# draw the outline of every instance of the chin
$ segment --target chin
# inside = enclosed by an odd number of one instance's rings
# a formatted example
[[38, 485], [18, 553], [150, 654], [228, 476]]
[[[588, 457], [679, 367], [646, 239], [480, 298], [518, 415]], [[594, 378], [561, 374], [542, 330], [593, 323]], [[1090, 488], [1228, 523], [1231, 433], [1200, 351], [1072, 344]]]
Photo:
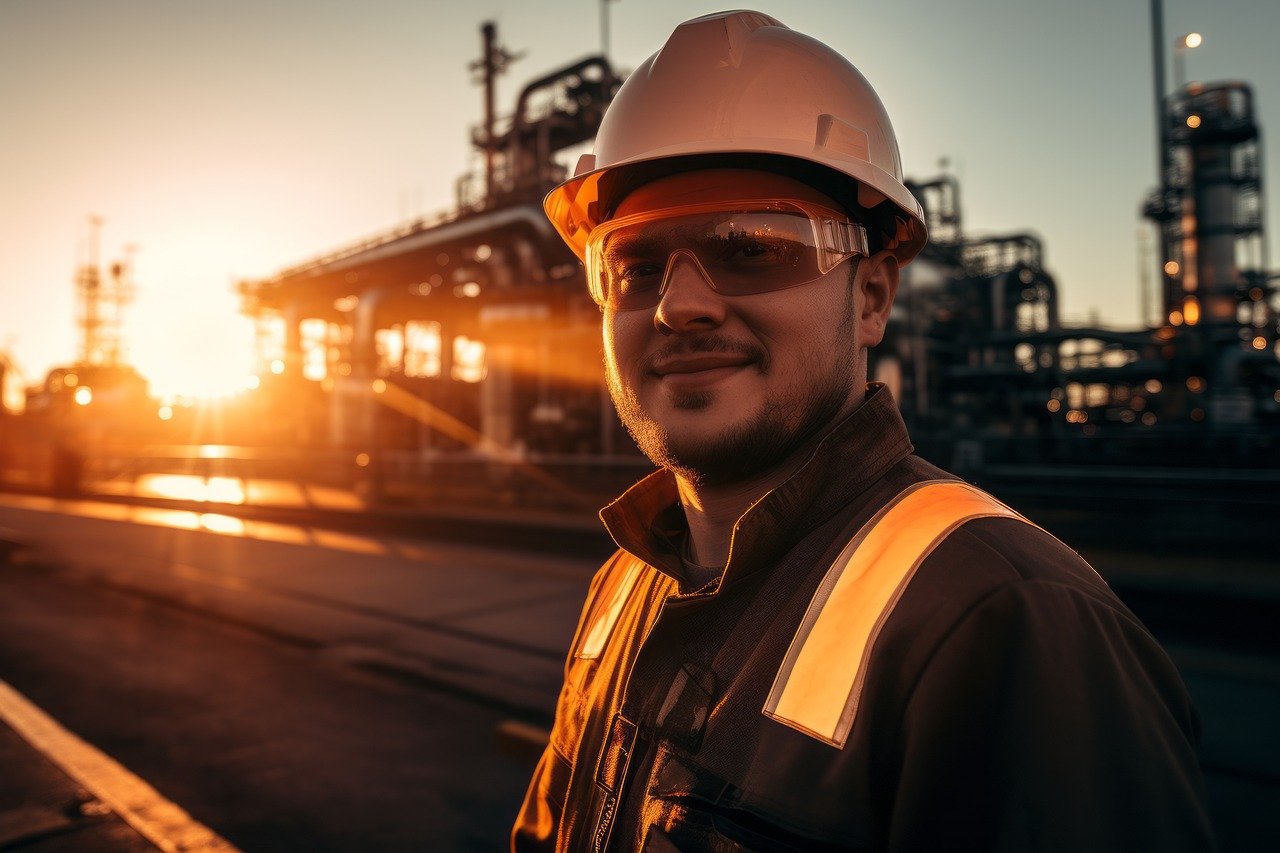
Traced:
[[722, 485], [747, 480], [782, 463], [805, 442], [831, 424], [850, 392], [850, 376], [834, 376], [813, 386], [807, 394], [750, 395], [727, 393], [730, 389], [691, 389], [673, 393], [656, 388], [623, 384], [610, 363], [605, 375], [620, 419], [643, 453], [657, 465], [671, 469], [686, 480], [699, 485]]
[[699, 412], [709, 409], [715, 403], [715, 396], [712, 392], [704, 391], [690, 391], [670, 394], [670, 403], [676, 410]]
[[[670, 469], [689, 481], [701, 485], [721, 485], [746, 479], [779, 464], [802, 440], [784, 409], [765, 405], [753, 415], [742, 415], [730, 420], [716, 414], [708, 401], [699, 416], [663, 418], [661, 422], [646, 415], [636, 419], [624, 417], [624, 423], [643, 452], [656, 464]], [[681, 413], [688, 412], [694, 407], [674, 405]]]

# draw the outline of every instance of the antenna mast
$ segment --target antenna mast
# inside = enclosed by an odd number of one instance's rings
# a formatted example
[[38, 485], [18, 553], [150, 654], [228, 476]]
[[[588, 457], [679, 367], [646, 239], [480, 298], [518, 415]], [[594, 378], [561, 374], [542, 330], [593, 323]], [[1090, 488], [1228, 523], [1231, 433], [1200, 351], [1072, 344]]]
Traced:
[[132, 259], [135, 246], [127, 246], [124, 260], [114, 263], [110, 270], [110, 277], [104, 279], [100, 266], [100, 230], [104, 220], [97, 215], [88, 217], [89, 233], [87, 244], [87, 256], [76, 272], [75, 280], [80, 310], [79, 314], [80, 342], [78, 361], [82, 364], [115, 366], [123, 361], [123, 345], [122, 328], [124, 307], [133, 301]]

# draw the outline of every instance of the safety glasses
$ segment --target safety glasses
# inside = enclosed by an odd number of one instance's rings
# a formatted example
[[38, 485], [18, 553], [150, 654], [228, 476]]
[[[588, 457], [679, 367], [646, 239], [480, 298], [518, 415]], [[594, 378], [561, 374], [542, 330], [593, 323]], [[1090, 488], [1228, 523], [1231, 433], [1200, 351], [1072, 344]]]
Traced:
[[604, 222], [593, 229], [586, 243], [585, 260], [591, 295], [600, 306], [620, 312], [653, 308], [661, 300], [678, 259], [685, 258], [694, 263], [710, 286], [724, 296], [744, 296], [795, 287], [814, 281], [848, 258], [868, 255], [866, 229], [836, 212], [818, 205], [788, 200], [749, 200], [690, 205], [644, 212]]

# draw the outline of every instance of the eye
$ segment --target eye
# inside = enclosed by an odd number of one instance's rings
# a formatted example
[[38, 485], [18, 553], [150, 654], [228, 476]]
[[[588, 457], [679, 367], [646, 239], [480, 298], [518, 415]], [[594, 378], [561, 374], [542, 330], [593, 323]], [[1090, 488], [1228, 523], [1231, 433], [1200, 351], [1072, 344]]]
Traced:
[[775, 237], [762, 238], [758, 236], [749, 236], [742, 232], [738, 232], [722, 240], [718, 257], [720, 263], [726, 265], [752, 266], [790, 263], [794, 260], [796, 247], [792, 241]]
[[609, 266], [612, 286], [620, 293], [632, 293], [650, 288], [658, 287], [664, 270], [663, 266], [650, 259], [616, 259]]
[[658, 264], [650, 261], [641, 261], [624, 265], [620, 271], [619, 276], [625, 280], [633, 280], [661, 274], [662, 270]]

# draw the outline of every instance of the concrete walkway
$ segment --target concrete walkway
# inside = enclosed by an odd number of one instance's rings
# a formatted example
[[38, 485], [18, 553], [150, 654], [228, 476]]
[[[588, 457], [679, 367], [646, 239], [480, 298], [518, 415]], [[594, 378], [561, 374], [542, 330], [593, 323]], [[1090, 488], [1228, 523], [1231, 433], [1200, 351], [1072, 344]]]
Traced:
[[502, 549], [499, 530], [492, 545], [464, 545], [362, 535], [216, 515], [97, 502], [0, 495], [0, 525], [24, 546], [12, 557], [211, 615], [311, 648], [338, 661], [437, 684], [511, 710], [528, 719], [549, 721], [562, 676], [564, 657], [588, 583], [598, 564], [593, 560], [522, 554]]

